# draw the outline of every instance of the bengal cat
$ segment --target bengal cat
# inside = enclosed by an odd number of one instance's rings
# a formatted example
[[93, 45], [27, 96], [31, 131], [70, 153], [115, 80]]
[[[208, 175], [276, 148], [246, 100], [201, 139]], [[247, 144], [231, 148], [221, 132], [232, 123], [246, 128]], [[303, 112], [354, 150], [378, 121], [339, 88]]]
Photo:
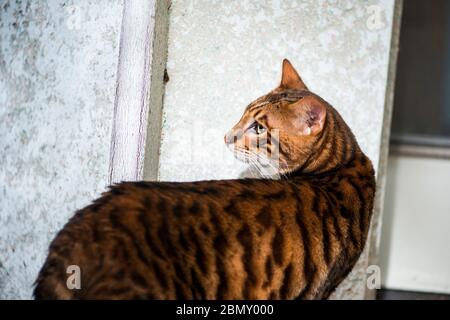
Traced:
[[[371, 162], [360, 149], [352, 132], [335, 109], [317, 95], [309, 91], [289, 61], [284, 59], [281, 84], [274, 90], [250, 104], [246, 109], [241, 119], [225, 137], [225, 142], [241, 157], [261, 168], [268, 165], [260, 161], [276, 153], [278, 157], [278, 179], [247, 179], [189, 182], [124, 182], [113, 186], [92, 204], [77, 212], [51, 243], [47, 259], [39, 274], [34, 292], [36, 299], [326, 299], [352, 269], [366, 242], [372, 211], [375, 188], [374, 171]], [[69, 265], [78, 265], [81, 271], [81, 289], [68, 289], [66, 284]]]

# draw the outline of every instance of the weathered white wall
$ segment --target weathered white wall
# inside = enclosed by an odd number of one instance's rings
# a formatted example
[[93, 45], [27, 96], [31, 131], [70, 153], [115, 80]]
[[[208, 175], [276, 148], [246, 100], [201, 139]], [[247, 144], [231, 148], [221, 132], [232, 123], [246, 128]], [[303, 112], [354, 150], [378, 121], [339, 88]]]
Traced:
[[[223, 144], [223, 135], [239, 118], [247, 104], [257, 97], [268, 92], [278, 84], [282, 59], [287, 57], [299, 71], [309, 88], [319, 94], [337, 108], [353, 130], [362, 148], [378, 167], [389, 61], [394, 4], [393, 0], [344, 1], [318, 0], [288, 1], [275, 0], [231, 1], [207, 0], [173, 0], [171, 10], [167, 69], [171, 80], [166, 85], [163, 128], [159, 176], [160, 180], [191, 180], [238, 177], [244, 166], [234, 160]], [[364, 298], [365, 258], [350, 279], [343, 284], [336, 298]]]
[[118, 0], [60, 1], [0, 1], [0, 221], [0, 299], [31, 297], [32, 284], [45, 257], [49, 242], [76, 209], [84, 206], [103, 190], [107, 181], [116, 74], [118, 57], [118, 46], [122, 13], [122, 2]]

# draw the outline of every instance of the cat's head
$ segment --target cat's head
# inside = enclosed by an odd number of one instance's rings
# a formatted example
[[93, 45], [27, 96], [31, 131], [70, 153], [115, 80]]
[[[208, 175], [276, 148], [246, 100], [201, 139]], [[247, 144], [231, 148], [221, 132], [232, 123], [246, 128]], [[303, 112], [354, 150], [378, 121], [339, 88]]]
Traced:
[[275, 174], [286, 174], [301, 168], [305, 172], [313, 172], [314, 168], [307, 163], [312, 159], [311, 155], [318, 152], [321, 143], [325, 143], [323, 136], [332, 107], [317, 95], [309, 91], [297, 72], [288, 60], [284, 58], [282, 68], [282, 76], [280, 85], [269, 93], [257, 99], [248, 105], [239, 121], [225, 136], [225, 142], [229, 148], [233, 150], [237, 158], [248, 162], [260, 168], [268, 168]]

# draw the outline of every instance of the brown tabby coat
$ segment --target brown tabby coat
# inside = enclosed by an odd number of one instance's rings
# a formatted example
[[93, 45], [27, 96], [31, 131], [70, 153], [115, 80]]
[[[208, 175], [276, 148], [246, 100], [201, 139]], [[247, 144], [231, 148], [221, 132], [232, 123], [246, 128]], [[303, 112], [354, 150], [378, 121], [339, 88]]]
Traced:
[[[280, 179], [250, 179], [177, 183], [155, 182], [126, 182], [113, 186], [91, 205], [77, 212], [52, 242], [48, 257], [39, 275], [34, 294], [37, 299], [325, 299], [351, 270], [363, 249], [367, 236], [372, 210], [375, 188], [374, 171], [370, 161], [360, 149], [352, 133], [335, 109], [319, 97], [308, 90], [290, 63], [286, 59], [283, 63], [283, 76], [279, 87], [249, 105], [240, 121], [225, 137], [226, 143], [234, 148], [240, 157], [249, 158], [262, 157], [275, 151], [275, 146], [279, 146], [279, 167]], [[69, 265], [78, 265], [81, 269], [81, 290], [71, 290], [66, 287], [67, 276], [66, 270]], [[278, 130], [277, 139], [272, 136]]]

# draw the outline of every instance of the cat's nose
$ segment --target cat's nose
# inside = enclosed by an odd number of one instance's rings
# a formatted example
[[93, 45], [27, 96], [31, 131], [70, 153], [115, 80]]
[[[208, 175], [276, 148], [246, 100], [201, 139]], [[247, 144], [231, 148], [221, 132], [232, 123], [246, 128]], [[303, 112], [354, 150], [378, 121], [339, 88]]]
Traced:
[[224, 143], [228, 145], [236, 143], [243, 137], [244, 133], [244, 132], [242, 129], [238, 128], [237, 129], [233, 128], [233, 129], [226, 133], [224, 137]]
[[229, 145], [230, 144], [234, 143], [234, 137], [235, 137], [233, 133], [229, 132], [225, 134], [224, 139], [225, 144]]
[[229, 144], [230, 142], [229, 141], [228, 134], [227, 132], [224, 136], [224, 140], [225, 144]]

